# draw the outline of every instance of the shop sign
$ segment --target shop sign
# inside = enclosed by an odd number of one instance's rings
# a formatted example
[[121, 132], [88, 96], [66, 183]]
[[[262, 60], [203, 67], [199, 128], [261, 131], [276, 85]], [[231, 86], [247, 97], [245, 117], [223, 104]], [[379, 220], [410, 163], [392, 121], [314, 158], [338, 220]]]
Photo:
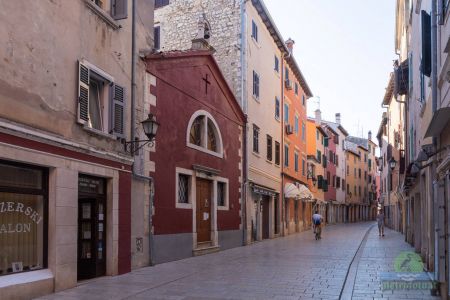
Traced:
[[[24, 204], [20, 202], [0, 202], [0, 214], [15, 213], [19, 213], [24, 215], [28, 217], [32, 221], [36, 224], [38, 224], [44, 219], [41, 215], [31, 207]], [[26, 233], [31, 232], [31, 227], [32, 223], [2, 223], [0, 226], [0, 234], [15, 233]]]
[[103, 188], [103, 180], [99, 178], [79, 177], [79, 191], [82, 192], [98, 194], [102, 194], [104, 193]]

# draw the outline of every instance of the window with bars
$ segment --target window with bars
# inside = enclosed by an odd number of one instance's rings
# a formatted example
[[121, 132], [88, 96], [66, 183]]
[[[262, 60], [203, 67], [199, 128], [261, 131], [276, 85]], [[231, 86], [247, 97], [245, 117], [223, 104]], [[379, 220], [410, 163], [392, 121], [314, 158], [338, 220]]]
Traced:
[[188, 175], [182, 174], [178, 174], [178, 203], [181, 203], [186, 204], [190, 203], [189, 198], [189, 186], [190, 176]]
[[222, 182], [217, 182], [217, 205], [220, 206], [226, 206], [226, 183]]

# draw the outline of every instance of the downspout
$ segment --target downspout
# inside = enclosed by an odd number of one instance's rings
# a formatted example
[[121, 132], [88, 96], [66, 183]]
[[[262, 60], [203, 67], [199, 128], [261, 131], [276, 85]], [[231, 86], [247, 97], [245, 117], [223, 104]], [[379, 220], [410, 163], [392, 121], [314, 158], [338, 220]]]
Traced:
[[247, 244], [248, 235], [247, 212], [247, 201], [249, 191], [248, 172], [248, 123], [247, 100], [247, 93], [246, 78], [247, 74], [246, 61], [246, 11], [245, 7], [247, 0], [241, 0], [241, 50], [240, 48], [241, 56], [241, 107], [243, 111], [246, 118], [243, 128], [243, 175], [243, 179], [241, 197], [242, 197], [241, 216], [243, 231], [243, 239], [242, 244], [245, 245]]
[[[131, 64], [131, 113], [130, 140], [133, 141], [135, 140], [135, 108], [136, 86], [136, 0], [132, 0], [132, 46], [131, 53], [132, 51]], [[133, 174], [135, 173], [134, 164], [133, 166]]]
[[[436, 0], [432, 0], [431, 11], [431, 52], [432, 68], [431, 72], [432, 104], [432, 115], [433, 117], [437, 109], [437, 9]], [[434, 280], [438, 281], [439, 279], [438, 273], [439, 267], [439, 259], [435, 260], [437, 256], [439, 258], [440, 254], [438, 253], [439, 249], [437, 240], [439, 237], [438, 231], [439, 227], [439, 223], [436, 219], [434, 215], [438, 199], [435, 190], [434, 185], [437, 184], [436, 172], [437, 156], [434, 156], [432, 160], [431, 171], [432, 180], [431, 195], [432, 203], [431, 218], [434, 222], [435, 235], [434, 236], [435, 241], [434, 242], [434, 256], [435, 254], [434, 260], [438, 264], [434, 266], [435, 276]], [[433, 137], [433, 144], [436, 149], [438, 142], [436, 137]]]
[[[136, 107], [135, 103], [136, 95], [136, 59], [137, 55], [136, 50], [136, 0], [133, 0], [132, 3], [132, 46], [131, 53], [132, 51], [131, 64], [131, 115], [130, 140], [133, 141], [135, 140], [135, 131]], [[132, 173], [133, 177], [139, 179], [148, 181], [150, 190], [149, 203], [149, 260], [150, 265], [153, 265], [153, 244], [152, 221], [153, 209], [154, 181], [152, 177], [146, 176], [141, 175], [136, 173], [135, 164], [133, 163], [132, 169]]]

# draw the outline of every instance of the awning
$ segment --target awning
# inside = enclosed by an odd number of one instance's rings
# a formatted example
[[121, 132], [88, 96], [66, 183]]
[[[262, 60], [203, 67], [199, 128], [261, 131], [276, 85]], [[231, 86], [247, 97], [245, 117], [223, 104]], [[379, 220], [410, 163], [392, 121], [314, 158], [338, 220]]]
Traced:
[[298, 198], [300, 195], [300, 191], [298, 187], [295, 184], [291, 183], [286, 183], [284, 189], [284, 197], [287, 198], [291, 198], [298, 199]]
[[287, 183], [285, 184], [284, 193], [284, 197], [287, 198], [292, 198], [298, 200], [308, 201], [312, 201], [313, 200], [313, 196], [309, 189], [304, 185], [303, 184], [299, 184], [298, 186], [292, 183]]
[[299, 187], [300, 193], [300, 199], [304, 201], [313, 201], [313, 195], [309, 189], [304, 185], [300, 185]]
[[437, 110], [434, 114], [425, 134], [425, 137], [438, 137], [447, 125], [450, 120], [450, 107], [445, 107]]

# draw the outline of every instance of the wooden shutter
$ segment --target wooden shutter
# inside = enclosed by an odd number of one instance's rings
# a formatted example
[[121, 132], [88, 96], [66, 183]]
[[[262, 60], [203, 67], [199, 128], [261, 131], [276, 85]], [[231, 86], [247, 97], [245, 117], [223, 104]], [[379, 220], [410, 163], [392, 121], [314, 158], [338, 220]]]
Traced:
[[119, 137], [125, 137], [124, 131], [125, 123], [125, 88], [116, 84], [115, 83], [112, 87], [111, 113], [110, 132], [114, 134]]
[[79, 68], [78, 95], [77, 116], [78, 122], [83, 124], [89, 121], [89, 68], [85, 65], [79, 62]]
[[125, 19], [127, 18], [128, 6], [128, 1], [126, 0], [112, 0], [111, 3], [111, 13], [112, 17], [116, 20]]

